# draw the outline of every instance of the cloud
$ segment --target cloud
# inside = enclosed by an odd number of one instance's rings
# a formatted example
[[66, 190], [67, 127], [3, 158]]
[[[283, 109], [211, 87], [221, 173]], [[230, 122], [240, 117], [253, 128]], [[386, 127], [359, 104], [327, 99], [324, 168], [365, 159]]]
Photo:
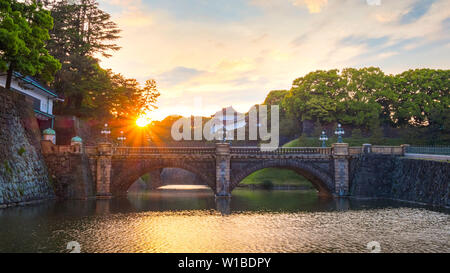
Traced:
[[[380, 67], [387, 73], [396, 73], [405, 68], [424, 67], [448, 68], [448, 41], [450, 41], [449, 22], [450, 0], [436, 0], [420, 13], [413, 12], [418, 0], [385, 1], [379, 6], [371, 6], [364, 0], [329, 1], [283, 0], [250, 0], [245, 4], [241, 1], [231, 1], [226, 12], [216, 18], [214, 8], [206, 15], [208, 3], [193, 7], [172, 4], [177, 10], [169, 8], [157, 0], [148, 1], [128, 0], [128, 6], [117, 0], [101, 0], [101, 6], [111, 13], [113, 19], [123, 31], [118, 44], [123, 48], [108, 59], [102, 59], [102, 66], [142, 82], [151, 77], [157, 81], [161, 94], [159, 101], [160, 113], [185, 114], [189, 112], [208, 115], [224, 106], [233, 105], [239, 111], [247, 111], [250, 106], [262, 102], [270, 90], [290, 88], [292, 80], [314, 70], [374, 65]], [[207, 109], [200, 113], [192, 105], [192, 98], [201, 98]], [[417, 14], [414, 19], [402, 24], [402, 18], [411, 13]], [[183, 7], [191, 15], [178, 16]], [[229, 17], [226, 13], [238, 15]], [[202, 16], [193, 16], [194, 12]]]
[[328, 4], [328, 0], [291, 0], [293, 5], [295, 6], [299, 6], [306, 5], [310, 13], [317, 13], [321, 12], [322, 8]]
[[431, 6], [435, 1], [436, 0], [418, 0], [410, 9], [408, 12], [401, 17], [400, 22], [403, 24], [408, 24], [413, 22], [417, 20], [423, 16], [427, 13]]
[[350, 35], [351, 36], [344, 37], [340, 42], [344, 45], [349, 45], [362, 44], [366, 45], [370, 47], [377, 47], [381, 46], [385, 44], [389, 41], [389, 37], [388, 36], [376, 37], [358, 36]]
[[381, 4], [381, 0], [366, 0], [368, 5], [375, 6], [380, 6]]
[[381, 53], [377, 55], [377, 58], [382, 59], [390, 57], [398, 54], [398, 52], [393, 52], [393, 51], [391, 52], [387, 52]]
[[201, 75], [206, 72], [197, 69], [184, 67], [180, 66], [181, 67], [176, 67], [168, 71], [162, 73], [156, 76], [156, 77], [161, 84], [165, 87], [172, 87], [177, 85], [181, 83], [185, 83], [194, 78], [197, 76]]
[[198, 76], [206, 72], [202, 71], [192, 68], [190, 68], [179, 66], [158, 75], [157, 78], [158, 79], [160, 84], [164, 87], [169, 87], [174, 86], [178, 84], [186, 82], [197, 76]]

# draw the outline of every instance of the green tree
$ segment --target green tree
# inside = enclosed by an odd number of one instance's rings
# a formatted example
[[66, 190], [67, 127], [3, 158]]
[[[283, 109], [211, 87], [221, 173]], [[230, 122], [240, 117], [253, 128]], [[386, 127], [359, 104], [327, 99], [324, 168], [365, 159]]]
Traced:
[[303, 77], [297, 79], [293, 82], [293, 86], [290, 91], [283, 100], [283, 104], [286, 108], [288, 114], [295, 117], [300, 121], [309, 120], [319, 120], [322, 124], [336, 121], [337, 117], [337, 103], [342, 97], [342, 90], [345, 85], [345, 83], [340, 76], [338, 70], [320, 71], [312, 72]]
[[83, 105], [72, 114], [81, 114], [85, 117], [96, 117], [96, 119], [108, 119], [112, 117], [120, 119], [134, 119], [145, 112], [148, 112], [156, 108], [155, 102], [159, 96], [155, 80], [148, 80], [143, 88], [136, 79], [130, 79], [126, 78], [120, 74], [116, 74], [109, 70], [103, 70], [97, 63], [96, 73], [92, 75], [90, 80], [86, 81], [82, 81], [83, 85], [82, 88], [87, 91], [79, 94], [83, 95]]
[[264, 105], [281, 105], [282, 102], [284, 98], [289, 92], [288, 90], [272, 90], [274, 91], [270, 91], [265, 100], [263, 104]]
[[450, 70], [418, 69], [414, 70], [409, 70], [397, 75], [392, 78], [392, 87], [397, 94], [398, 98], [394, 105], [393, 117], [398, 126], [403, 126], [426, 127], [430, 125], [440, 126], [444, 122], [438, 117], [441, 116], [432, 113], [443, 113], [449, 107], [450, 103], [449, 86], [450, 88]]
[[54, 19], [55, 27], [50, 33], [51, 39], [48, 43], [49, 50], [54, 56], [60, 60], [62, 64], [62, 68], [56, 75], [53, 84], [53, 88], [59, 93], [64, 95], [65, 99], [64, 103], [58, 104], [55, 112], [60, 114], [71, 113], [81, 113], [85, 108], [92, 109], [93, 103], [90, 98], [99, 99], [98, 92], [101, 94], [105, 92], [111, 83], [107, 83], [104, 76], [110, 74], [101, 69], [96, 58], [97, 54], [106, 57], [111, 56], [109, 52], [118, 50], [119, 48], [114, 42], [119, 36], [120, 30], [117, 26], [111, 19], [109, 14], [99, 9], [97, 1], [93, 0], [78, 0], [74, 1], [64, 0], [60, 1], [52, 0], [48, 0], [44, 3], [50, 10]]
[[342, 89], [340, 99], [337, 103], [337, 119], [343, 123], [351, 125], [354, 127], [372, 129], [380, 126], [380, 116], [382, 112], [382, 107], [377, 101], [377, 96], [385, 87], [385, 74], [378, 68], [371, 67], [359, 69], [349, 68], [344, 69], [341, 74], [342, 81], [345, 81], [345, 88]]
[[42, 79], [46, 81], [51, 81], [55, 72], [62, 66], [53, 56], [51, 56], [45, 47], [45, 42], [50, 39], [49, 32], [53, 26], [53, 21], [49, 11], [43, 9], [41, 4], [38, 4], [34, 1], [0, 0], [0, 71], [7, 71], [7, 77], [5, 87], [9, 90], [14, 70], [28, 76], [33, 76], [39, 74]]
[[142, 114], [149, 112], [156, 108], [156, 101], [160, 94], [157, 88], [156, 81], [152, 79], [146, 81], [145, 85], [142, 88], [135, 79], [128, 79], [119, 74], [112, 74], [111, 79], [112, 83], [111, 92], [105, 93], [106, 98], [100, 103], [107, 106], [111, 114], [118, 118], [127, 119], [134, 119]]
[[289, 115], [287, 115], [285, 106], [283, 105], [283, 101], [285, 97], [289, 92], [288, 90], [273, 90], [267, 95], [263, 104], [268, 106], [268, 110], [269, 116], [271, 113], [271, 108], [270, 106], [274, 105], [278, 105], [280, 110], [279, 116], [279, 120], [280, 136], [293, 136], [297, 134], [300, 130], [299, 126], [299, 122], [293, 117]]

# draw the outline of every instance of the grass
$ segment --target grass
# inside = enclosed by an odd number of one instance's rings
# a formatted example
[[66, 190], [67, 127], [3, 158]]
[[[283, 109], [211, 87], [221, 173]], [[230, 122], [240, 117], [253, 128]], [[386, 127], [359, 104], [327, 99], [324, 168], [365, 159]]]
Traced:
[[311, 183], [307, 179], [302, 176], [291, 170], [283, 169], [271, 168], [267, 168], [262, 170], [257, 171], [248, 176], [243, 180], [241, 184], [246, 185], [263, 185], [268, 183], [267, 181], [271, 182], [273, 186], [299, 186], [312, 187]]
[[[351, 138], [344, 138], [344, 142], [349, 144], [349, 146], [361, 146], [367, 143], [374, 145], [397, 146], [407, 143], [403, 139], [397, 138], [382, 138], [378, 139], [368, 138], [355, 138], [349, 137]], [[284, 147], [320, 147], [322, 143], [317, 138], [311, 137], [301, 137], [294, 140], [284, 145]], [[337, 137], [332, 137], [327, 142], [327, 146], [330, 147], [332, 143], [337, 143]]]

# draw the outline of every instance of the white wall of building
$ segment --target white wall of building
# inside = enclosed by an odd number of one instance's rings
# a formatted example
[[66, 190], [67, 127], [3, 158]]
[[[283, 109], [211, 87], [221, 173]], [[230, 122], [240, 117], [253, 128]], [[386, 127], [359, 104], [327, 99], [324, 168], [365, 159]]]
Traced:
[[[26, 84], [26, 88], [21, 87], [16, 79], [13, 76], [13, 79], [11, 83], [11, 89], [15, 91], [18, 91], [22, 93], [40, 100], [40, 111], [48, 114], [52, 114], [53, 106], [53, 102], [54, 98], [43, 91], [34, 86], [30, 84]], [[6, 75], [2, 75], [1, 77], [0, 75], [0, 86], [5, 87], [6, 81]]]

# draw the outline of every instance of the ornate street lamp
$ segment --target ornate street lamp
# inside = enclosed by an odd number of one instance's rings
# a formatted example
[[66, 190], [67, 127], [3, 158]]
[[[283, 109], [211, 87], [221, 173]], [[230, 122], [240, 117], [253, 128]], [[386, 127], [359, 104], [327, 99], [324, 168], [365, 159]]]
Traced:
[[125, 135], [124, 137], [124, 133], [125, 132], [121, 131], [120, 132], [121, 135], [118, 137], [116, 138], [121, 142], [121, 146], [124, 146], [124, 142], [126, 139]]
[[104, 127], [101, 132], [101, 135], [102, 133], [105, 137], [106, 142], [108, 140], [108, 136], [111, 134], [111, 130], [109, 128], [107, 122], [104, 126]]
[[341, 124], [338, 124], [338, 126], [335, 131], [335, 133], [338, 137], [338, 143], [343, 143], [343, 141], [342, 137], [345, 133], [344, 129], [343, 129]]
[[325, 148], [326, 146], [326, 141], [328, 141], [328, 138], [325, 132], [326, 131], [322, 131], [322, 133], [319, 138], [320, 141], [322, 141], [322, 147]]

